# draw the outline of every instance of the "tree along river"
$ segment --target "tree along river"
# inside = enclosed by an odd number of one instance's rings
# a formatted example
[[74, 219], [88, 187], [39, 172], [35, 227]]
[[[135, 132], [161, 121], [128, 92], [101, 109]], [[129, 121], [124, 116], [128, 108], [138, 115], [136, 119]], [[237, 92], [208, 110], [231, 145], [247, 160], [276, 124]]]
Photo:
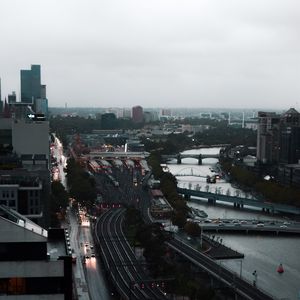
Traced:
[[[241, 276], [251, 282], [256, 281], [256, 285], [270, 294], [276, 299], [281, 299], [300, 300], [300, 237], [295, 237], [234, 234], [217, 234], [222, 240], [223, 244], [244, 254], [246, 258], [235, 260], [225, 260], [219, 261], [220, 264], [227, 267], [237, 273], [237, 276]], [[181, 165], [177, 165], [175, 160], [167, 164], [167, 169], [177, 177], [179, 187], [189, 188], [218, 193], [252, 197], [235, 188], [229, 183], [222, 179], [218, 180], [216, 184], [206, 184], [206, 175], [213, 176], [217, 170], [216, 165], [218, 159], [203, 159], [202, 165], [198, 165], [198, 160], [191, 158], [184, 158]], [[215, 206], [211, 206], [204, 202], [197, 203], [189, 201], [188, 205], [206, 211], [208, 218], [249, 219], [263, 220], [270, 219], [283, 219], [278, 215], [267, 215], [257, 210], [240, 210], [234, 209], [232, 205]], [[221, 149], [217, 148], [202, 149], [185, 151], [184, 153], [197, 154], [216, 153]], [[280, 274], [276, 270], [281, 262], [284, 269], [284, 273]], [[256, 275], [252, 274], [256, 271]]]

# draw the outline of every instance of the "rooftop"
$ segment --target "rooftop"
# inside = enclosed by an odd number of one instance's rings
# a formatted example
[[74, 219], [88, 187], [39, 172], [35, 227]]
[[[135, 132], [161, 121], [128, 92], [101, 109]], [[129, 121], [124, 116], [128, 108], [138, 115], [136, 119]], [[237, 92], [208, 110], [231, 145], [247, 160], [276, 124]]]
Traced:
[[[21, 228], [27, 229], [29, 231], [42, 237], [47, 238], [48, 234], [47, 230], [44, 229], [27, 218], [23, 216], [14, 210], [11, 209], [6, 206], [2, 205], [0, 205], [0, 219], [5, 219], [8, 221]], [[10, 240], [13, 238], [11, 236]]]

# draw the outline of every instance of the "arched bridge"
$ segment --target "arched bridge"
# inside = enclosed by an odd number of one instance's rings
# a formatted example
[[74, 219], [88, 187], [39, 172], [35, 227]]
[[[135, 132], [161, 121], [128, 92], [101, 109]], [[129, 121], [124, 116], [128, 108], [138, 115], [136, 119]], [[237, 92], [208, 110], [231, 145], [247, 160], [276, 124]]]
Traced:
[[203, 173], [202, 174], [199, 170], [192, 167], [185, 167], [181, 169], [174, 174], [173, 175], [177, 177], [185, 176], [189, 176], [198, 177], [207, 178], [207, 175]]
[[[242, 208], [245, 206], [260, 208], [266, 212], [274, 213], [276, 212], [293, 214], [300, 215], [300, 208], [294, 206], [274, 203], [258, 200], [238, 197], [236, 196], [231, 196], [195, 190], [181, 188], [177, 188], [177, 192], [184, 195], [189, 200], [191, 196], [204, 198], [208, 199], [208, 203], [214, 204], [220, 201], [225, 202], [232, 203], [235, 207]], [[198, 199], [193, 199], [196, 200]]]
[[202, 165], [202, 160], [206, 158], [218, 158], [220, 157], [220, 153], [208, 154], [195, 154], [181, 153], [177, 153], [179, 154], [167, 155], [162, 155], [162, 159], [165, 160], [173, 159], [177, 159], [177, 164], [181, 164], [183, 158], [193, 158], [198, 159], [198, 165]]

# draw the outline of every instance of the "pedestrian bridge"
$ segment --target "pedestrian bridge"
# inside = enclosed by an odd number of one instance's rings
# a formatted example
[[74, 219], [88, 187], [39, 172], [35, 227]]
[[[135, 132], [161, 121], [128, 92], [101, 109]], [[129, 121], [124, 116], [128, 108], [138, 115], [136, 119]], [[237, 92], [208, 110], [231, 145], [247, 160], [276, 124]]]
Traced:
[[189, 176], [198, 177], [207, 178], [207, 174], [205, 172], [201, 172], [201, 171], [192, 167], [185, 167], [181, 169], [174, 174], [172, 174], [176, 177], [180, 177]]
[[[219, 202], [223, 202], [232, 203], [234, 207], [241, 208], [245, 206], [250, 207], [259, 208], [266, 212], [273, 213], [284, 213], [300, 215], [300, 208], [294, 206], [274, 203], [253, 199], [243, 198], [241, 197], [218, 194], [207, 192], [182, 188], [177, 187], [177, 193], [184, 195], [188, 201], [191, 197], [198, 197], [202, 198], [207, 199], [209, 204], [215, 204]], [[194, 198], [193, 201], [197, 201], [197, 198]], [[198, 201], [202, 201], [199, 198]]]

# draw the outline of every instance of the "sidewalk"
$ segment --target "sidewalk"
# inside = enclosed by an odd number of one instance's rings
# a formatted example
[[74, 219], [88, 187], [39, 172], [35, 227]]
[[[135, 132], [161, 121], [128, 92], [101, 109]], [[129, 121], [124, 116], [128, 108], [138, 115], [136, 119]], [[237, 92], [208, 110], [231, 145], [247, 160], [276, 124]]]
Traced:
[[238, 252], [222, 244], [221, 242], [213, 240], [206, 236], [203, 236], [203, 245], [207, 247], [209, 249], [204, 253], [214, 259], [233, 259], [244, 258], [244, 254]]

